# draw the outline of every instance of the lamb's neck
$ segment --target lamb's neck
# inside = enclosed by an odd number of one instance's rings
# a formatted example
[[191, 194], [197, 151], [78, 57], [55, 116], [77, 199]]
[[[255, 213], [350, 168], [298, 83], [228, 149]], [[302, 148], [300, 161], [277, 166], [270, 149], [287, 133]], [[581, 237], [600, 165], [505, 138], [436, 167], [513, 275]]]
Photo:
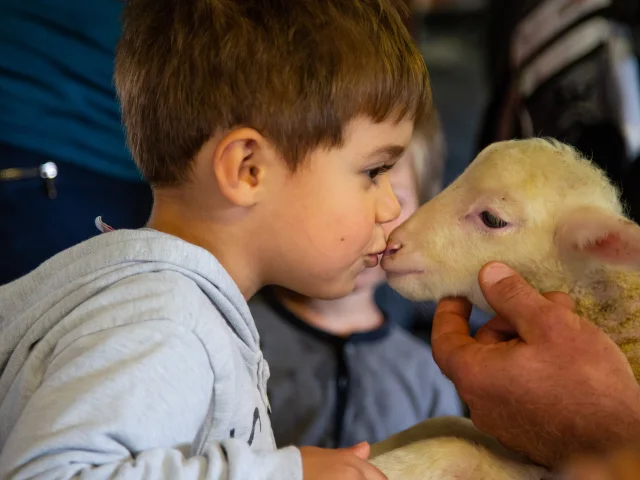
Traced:
[[623, 272], [602, 271], [586, 276], [571, 289], [570, 294], [576, 301], [578, 314], [592, 321], [611, 337], [614, 342], [620, 347], [630, 361], [637, 379], [640, 379], [640, 272]]
[[[640, 272], [623, 272], [602, 271], [586, 275], [575, 285], [571, 289], [569, 293], [576, 301], [578, 313], [596, 324], [609, 334], [620, 333], [628, 331], [630, 318], [635, 315], [640, 317]], [[636, 337], [640, 339], [640, 330], [638, 330]]]

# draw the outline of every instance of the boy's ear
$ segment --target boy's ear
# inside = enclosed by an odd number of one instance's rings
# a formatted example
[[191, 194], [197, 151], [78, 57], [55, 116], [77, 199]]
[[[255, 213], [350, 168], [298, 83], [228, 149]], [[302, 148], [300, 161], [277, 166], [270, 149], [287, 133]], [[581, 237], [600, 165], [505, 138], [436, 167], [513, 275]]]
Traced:
[[256, 130], [249, 128], [240, 128], [227, 133], [220, 141], [213, 153], [213, 170], [221, 193], [229, 201], [237, 206], [250, 207], [257, 203], [264, 182], [265, 168], [268, 162], [264, 155], [271, 155], [272, 151], [267, 140]]
[[640, 226], [623, 217], [596, 207], [581, 207], [561, 217], [558, 222], [555, 237], [555, 242], [561, 253], [561, 258], [571, 257], [581, 261], [592, 261], [616, 267], [629, 267], [633, 269], [640, 269]]

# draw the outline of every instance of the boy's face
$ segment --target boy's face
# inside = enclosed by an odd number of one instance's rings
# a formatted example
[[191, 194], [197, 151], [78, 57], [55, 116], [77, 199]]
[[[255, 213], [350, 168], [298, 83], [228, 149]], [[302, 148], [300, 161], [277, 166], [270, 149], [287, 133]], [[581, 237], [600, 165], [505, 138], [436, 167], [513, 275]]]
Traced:
[[262, 205], [262, 215], [267, 224], [263, 229], [261, 244], [268, 243], [265, 272], [267, 283], [283, 286], [312, 298], [330, 299], [345, 296], [354, 290], [358, 276], [366, 268], [377, 267], [378, 257], [386, 248], [386, 236], [382, 224], [395, 220], [400, 213], [400, 206], [392, 191], [388, 174], [382, 174], [385, 166], [393, 165], [411, 139], [414, 123], [408, 119], [397, 124], [391, 121], [376, 124], [364, 117], [353, 121], [346, 130], [343, 146], [329, 150], [316, 149], [293, 175], [282, 165], [280, 188], [271, 188], [268, 199]]
[[[412, 150], [407, 150], [394, 167], [388, 174], [391, 187], [401, 207], [401, 213], [396, 219], [383, 225], [385, 236], [387, 238], [393, 229], [394, 229], [410, 217], [416, 211], [419, 206], [419, 197], [417, 187], [417, 181], [413, 165]], [[374, 288], [381, 283], [385, 281], [386, 275], [383, 269], [379, 266], [373, 268], [367, 269], [360, 274], [356, 280], [356, 288], [357, 290]]]

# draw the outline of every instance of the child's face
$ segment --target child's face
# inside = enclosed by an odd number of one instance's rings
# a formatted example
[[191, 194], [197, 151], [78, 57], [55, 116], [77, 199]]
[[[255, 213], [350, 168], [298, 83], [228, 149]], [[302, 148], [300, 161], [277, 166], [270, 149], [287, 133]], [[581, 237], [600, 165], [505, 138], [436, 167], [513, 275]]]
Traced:
[[312, 298], [329, 299], [345, 296], [354, 290], [358, 276], [366, 267], [373, 268], [378, 264], [377, 256], [386, 248], [386, 235], [382, 225], [396, 219], [400, 213], [400, 206], [391, 189], [389, 173], [376, 176], [380, 167], [393, 164], [412, 138], [413, 122], [408, 120], [395, 124], [391, 121], [376, 124], [365, 118], [354, 120], [346, 131], [344, 145], [330, 150], [317, 149], [294, 174], [283, 175], [282, 188], [273, 189], [261, 215], [269, 222], [262, 241], [269, 242], [266, 283], [283, 286]]
[[[385, 237], [388, 237], [392, 230], [409, 218], [419, 207], [419, 197], [417, 189], [417, 181], [412, 158], [413, 153], [409, 149], [400, 159], [395, 166], [388, 174], [391, 187], [397, 198], [401, 208], [401, 213], [396, 219], [383, 225], [383, 229], [385, 233]], [[365, 270], [358, 277], [356, 281], [356, 289], [361, 289], [374, 288], [385, 280], [385, 272], [379, 265], [377, 267]]]

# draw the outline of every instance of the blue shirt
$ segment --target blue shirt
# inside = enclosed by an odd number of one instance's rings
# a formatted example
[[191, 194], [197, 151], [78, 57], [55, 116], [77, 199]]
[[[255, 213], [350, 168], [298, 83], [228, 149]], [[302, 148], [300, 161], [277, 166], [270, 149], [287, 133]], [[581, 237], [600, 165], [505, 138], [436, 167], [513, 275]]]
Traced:
[[[142, 180], [127, 148], [113, 81], [114, 52], [120, 33], [120, 16], [124, 2], [119, 0], [0, 0], [0, 142], [48, 156], [55, 161], [72, 163], [104, 174], [130, 180]], [[0, 163], [1, 168], [12, 167]]]
[[[377, 330], [352, 334], [344, 339], [318, 329], [303, 321], [281, 303], [268, 287], [251, 299], [249, 305], [260, 336], [261, 349], [270, 368], [268, 387], [271, 409], [271, 421], [278, 446], [295, 445], [334, 448], [351, 446], [362, 441], [378, 442], [429, 418], [452, 415], [459, 416], [464, 415], [464, 408], [454, 386], [441, 372], [434, 360], [429, 346], [397, 325], [397, 311], [393, 310], [390, 316], [385, 314], [385, 322]], [[408, 310], [399, 313], [407, 314]]]

